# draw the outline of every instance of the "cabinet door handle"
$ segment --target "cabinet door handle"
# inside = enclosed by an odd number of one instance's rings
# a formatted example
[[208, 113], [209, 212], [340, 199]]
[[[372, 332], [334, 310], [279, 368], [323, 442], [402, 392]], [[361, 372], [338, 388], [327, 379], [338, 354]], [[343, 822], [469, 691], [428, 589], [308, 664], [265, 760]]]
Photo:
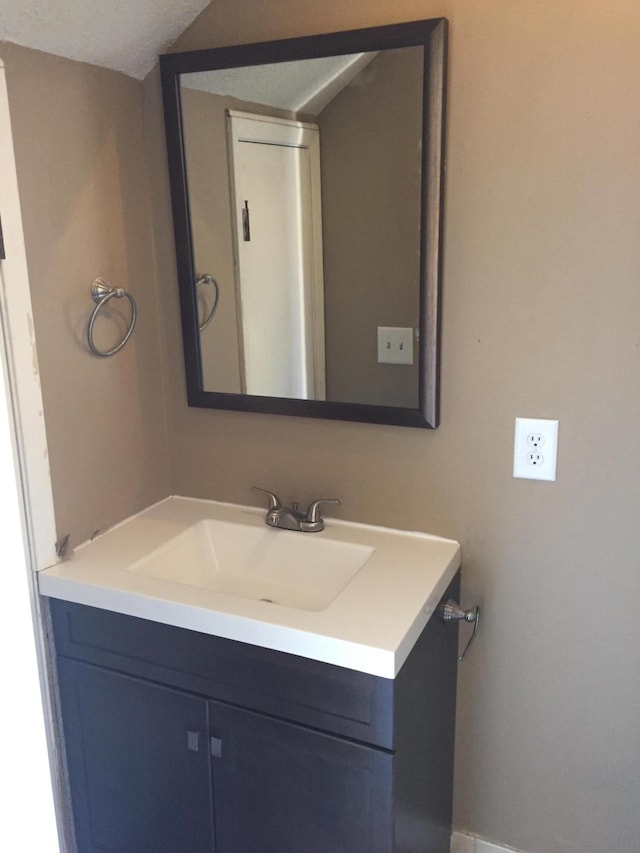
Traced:
[[192, 751], [197, 752], [199, 751], [199, 740], [200, 736], [198, 731], [187, 731], [187, 748]]
[[217, 758], [221, 758], [222, 752], [222, 738], [210, 737], [210, 752], [211, 756]]

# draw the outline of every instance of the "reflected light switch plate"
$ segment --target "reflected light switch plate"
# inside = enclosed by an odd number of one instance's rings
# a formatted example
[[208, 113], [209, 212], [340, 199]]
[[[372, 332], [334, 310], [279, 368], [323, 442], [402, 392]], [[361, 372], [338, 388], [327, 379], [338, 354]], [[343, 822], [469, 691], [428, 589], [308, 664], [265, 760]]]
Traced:
[[413, 355], [413, 346], [414, 330], [410, 327], [377, 327], [378, 347], [378, 363], [385, 363], [410, 365], [414, 364]]

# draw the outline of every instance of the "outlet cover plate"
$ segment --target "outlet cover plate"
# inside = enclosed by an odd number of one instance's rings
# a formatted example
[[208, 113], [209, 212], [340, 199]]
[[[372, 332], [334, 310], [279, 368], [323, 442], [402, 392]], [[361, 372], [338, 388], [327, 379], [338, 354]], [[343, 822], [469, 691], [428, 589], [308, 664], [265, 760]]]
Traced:
[[523, 478], [550, 481], [556, 481], [558, 428], [559, 424], [558, 420], [523, 418], [516, 417], [515, 422], [514, 458], [513, 474], [514, 478]]

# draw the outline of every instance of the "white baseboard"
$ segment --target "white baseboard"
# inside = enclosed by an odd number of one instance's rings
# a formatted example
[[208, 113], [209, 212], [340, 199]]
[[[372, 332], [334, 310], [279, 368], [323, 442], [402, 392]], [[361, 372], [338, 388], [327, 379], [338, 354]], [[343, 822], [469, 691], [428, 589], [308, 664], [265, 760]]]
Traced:
[[524, 851], [517, 851], [513, 848], [500, 845], [483, 839], [478, 837], [460, 832], [453, 832], [451, 840], [451, 853], [524, 853]]

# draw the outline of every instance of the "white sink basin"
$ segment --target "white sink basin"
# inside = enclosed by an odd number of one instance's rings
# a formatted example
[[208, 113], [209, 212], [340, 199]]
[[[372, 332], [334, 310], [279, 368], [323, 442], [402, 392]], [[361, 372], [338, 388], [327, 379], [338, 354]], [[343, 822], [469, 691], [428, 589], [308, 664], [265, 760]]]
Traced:
[[129, 571], [154, 578], [240, 597], [312, 611], [324, 610], [337, 596], [366, 562], [373, 552], [371, 547], [320, 538], [320, 534], [301, 533], [208, 519], [203, 519], [128, 567]]
[[45, 595], [280, 651], [388, 678], [395, 677], [461, 564], [458, 542], [424, 534], [343, 521], [327, 517], [324, 532], [304, 533], [268, 528], [263, 509], [181, 497], [168, 497], [75, 549], [71, 557], [39, 573], [39, 591]]

